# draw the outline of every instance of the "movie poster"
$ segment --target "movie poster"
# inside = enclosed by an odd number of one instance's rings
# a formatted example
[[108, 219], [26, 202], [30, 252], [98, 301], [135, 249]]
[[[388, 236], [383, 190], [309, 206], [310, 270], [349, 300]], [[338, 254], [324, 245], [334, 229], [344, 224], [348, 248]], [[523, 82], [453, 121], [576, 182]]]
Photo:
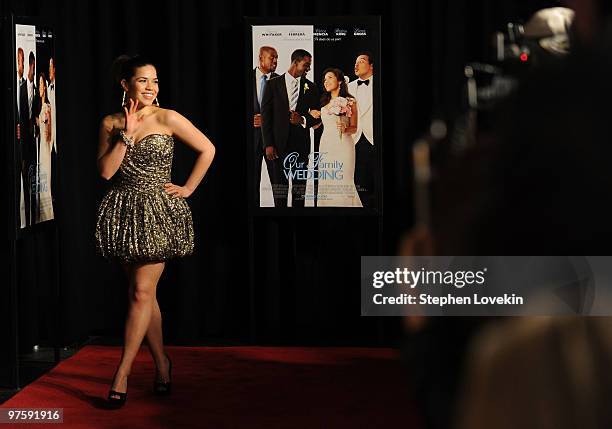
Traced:
[[54, 185], [57, 161], [55, 60], [54, 53], [54, 33], [52, 29], [42, 26], [15, 24], [15, 43], [14, 50], [16, 69], [15, 104], [15, 147], [19, 192], [19, 223], [21, 229], [43, 222], [54, 219]]
[[283, 23], [248, 20], [251, 37], [252, 60], [249, 71], [248, 89], [253, 101], [249, 104], [250, 128], [249, 155], [252, 159], [253, 199], [255, 208], [301, 209], [314, 210], [321, 208], [346, 208], [356, 210], [378, 210], [380, 205], [380, 111], [378, 74], [380, 70], [380, 26], [378, 17], [352, 18], [346, 17], [303, 23], [308, 18], [295, 19], [296, 23], [287, 25], [292, 19], [283, 19]]

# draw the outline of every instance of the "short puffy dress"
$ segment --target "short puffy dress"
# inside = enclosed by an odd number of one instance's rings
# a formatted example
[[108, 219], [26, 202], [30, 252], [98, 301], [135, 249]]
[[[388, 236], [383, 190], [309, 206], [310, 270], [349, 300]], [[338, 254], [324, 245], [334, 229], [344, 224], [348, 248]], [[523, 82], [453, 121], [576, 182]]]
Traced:
[[107, 259], [122, 262], [155, 262], [188, 255], [193, 253], [194, 245], [194, 233], [191, 211], [184, 198], [170, 195], [164, 190], [164, 184], [170, 182], [174, 143], [173, 137], [166, 134], [149, 134], [134, 145], [128, 147], [120, 168], [113, 178], [113, 183], [101, 201], [98, 208], [95, 235], [97, 252]]

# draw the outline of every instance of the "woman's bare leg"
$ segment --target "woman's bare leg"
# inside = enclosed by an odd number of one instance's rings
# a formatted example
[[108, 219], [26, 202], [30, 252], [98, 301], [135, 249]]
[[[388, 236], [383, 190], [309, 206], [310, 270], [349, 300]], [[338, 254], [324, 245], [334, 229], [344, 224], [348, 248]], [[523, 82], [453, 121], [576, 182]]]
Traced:
[[127, 388], [127, 377], [130, 373], [133, 361], [138, 351], [150, 324], [157, 284], [165, 266], [164, 262], [157, 263], [135, 264], [128, 269], [129, 291], [129, 307], [124, 336], [124, 345], [120, 363], [112, 385], [112, 389], [121, 392], [125, 392]]
[[162, 322], [162, 318], [161, 313], [157, 299], [155, 298], [152, 303], [152, 311], [151, 318], [146, 335], [147, 343], [155, 364], [158, 369], [158, 377], [157, 381], [165, 382], [169, 381], [168, 366], [168, 361], [165, 356], [163, 343]]
[[[145, 336], [147, 341], [148, 346], [158, 371], [157, 377], [157, 381], [165, 382], [169, 381], [169, 376], [168, 372], [169, 368], [169, 361], [166, 359], [164, 349], [163, 343], [162, 316], [156, 296], [152, 304], [153, 305], [150, 323]], [[123, 266], [129, 281], [130, 279], [130, 265], [126, 265]]]

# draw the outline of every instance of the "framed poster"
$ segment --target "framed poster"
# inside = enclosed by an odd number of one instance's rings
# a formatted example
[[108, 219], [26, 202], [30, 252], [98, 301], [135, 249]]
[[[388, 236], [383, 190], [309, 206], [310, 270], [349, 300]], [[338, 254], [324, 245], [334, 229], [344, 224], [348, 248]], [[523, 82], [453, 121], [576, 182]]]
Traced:
[[57, 158], [58, 144], [57, 137], [56, 91], [55, 70], [56, 66], [55, 51], [55, 33], [52, 27], [33, 18], [24, 18], [14, 17], [10, 26], [12, 69], [10, 75], [12, 94], [12, 109], [6, 109], [13, 114], [9, 129], [13, 143], [14, 194], [15, 216], [15, 227], [18, 231], [55, 218], [54, 209], [55, 182], [57, 173]]
[[329, 214], [354, 214], [375, 215], [380, 213], [382, 200], [382, 147], [380, 86], [380, 17], [370, 17], [284, 18], [247, 18], [247, 69], [245, 75], [247, 94], [247, 159], [251, 206], [254, 215]]

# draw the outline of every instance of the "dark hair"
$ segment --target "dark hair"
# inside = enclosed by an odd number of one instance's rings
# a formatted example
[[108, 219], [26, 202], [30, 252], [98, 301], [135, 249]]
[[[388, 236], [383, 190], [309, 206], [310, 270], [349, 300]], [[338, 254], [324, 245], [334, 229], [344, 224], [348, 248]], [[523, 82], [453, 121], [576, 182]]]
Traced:
[[[348, 91], [348, 86], [345, 80], [344, 74], [341, 69], [331, 67], [324, 70], [323, 75], [323, 82], [324, 82], [326, 74], [330, 72], [334, 74], [340, 84], [339, 96], [347, 98], [347, 97], [354, 98]], [[320, 102], [321, 106], [325, 106], [330, 102], [331, 98], [331, 92], [325, 91], [322, 96]]]
[[18, 47], [17, 52], [18, 57], [20, 54], [22, 58], [25, 58], [24, 52], [22, 48], [20, 47]]
[[144, 56], [138, 55], [131, 56], [127, 55], [121, 55], [114, 60], [111, 69], [112, 76], [115, 83], [120, 86], [123, 79], [129, 82], [129, 81], [134, 75], [137, 68], [149, 65], [154, 66], [153, 62]]
[[304, 57], [312, 57], [312, 55], [307, 51], [303, 49], [297, 49], [292, 53], [291, 58], [291, 63], [293, 63], [297, 61], [301, 61]]
[[370, 51], [360, 51], [357, 55], [357, 57], [362, 56], [360, 55], [366, 56], [368, 57], [368, 61], [370, 65], [374, 66], [375, 64], [375, 59], [373, 55]]
[[30, 51], [28, 61], [29, 64], [33, 64], [31, 63], [35, 62], [35, 56], [33, 52], [34, 51]]
[[45, 99], [44, 100], [40, 100], [41, 105], [44, 104], [48, 104], [49, 102], [48, 95], [47, 90], [48, 92], [48, 88], [46, 76], [44, 72], [40, 72], [38, 76], [38, 78], [39, 82], [42, 77], [44, 83], [43, 83], [45, 90], [44, 95]]

